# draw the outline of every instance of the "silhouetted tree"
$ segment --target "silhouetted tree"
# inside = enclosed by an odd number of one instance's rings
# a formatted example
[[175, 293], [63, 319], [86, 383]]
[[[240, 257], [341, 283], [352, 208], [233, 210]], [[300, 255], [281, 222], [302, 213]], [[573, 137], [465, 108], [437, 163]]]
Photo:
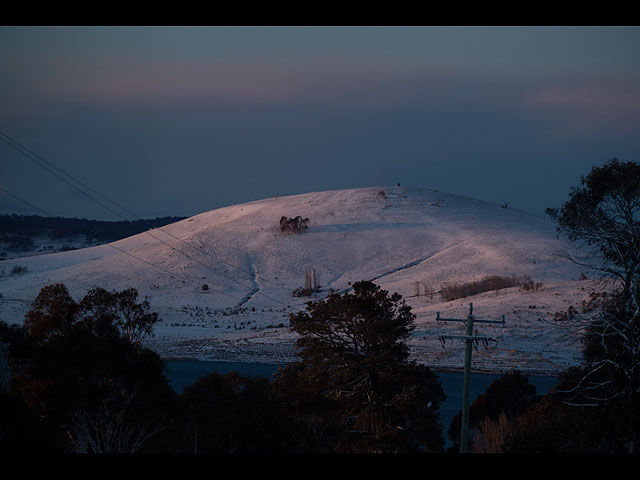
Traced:
[[148, 305], [134, 303], [138, 292], [128, 291], [109, 293], [102, 289], [93, 289], [80, 303], [76, 303], [62, 284], [53, 284], [42, 289], [26, 319], [20, 334], [14, 331], [6, 352], [10, 371], [9, 390], [23, 399], [30, 411], [41, 419], [43, 427], [57, 437], [58, 448], [65, 451], [128, 452], [161, 450], [160, 441], [168, 406], [176, 397], [163, 374], [164, 362], [153, 352], [140, 346], [140, 342], [151, 319], [144, 312]]
[[[492, 383], [483, 394], [479, 395], [469, 408], [469, 425], [472, 432], [470, 437], [477, 433], [482, 423], [487, 419], [497, 423], [503, 413], [506, 420], [511, 421], [525, 412], [536, 398], [536, 387], [528, 382], [528, 377], [517, 370], [506, 373]], [[448, 433], [450, 439], [454, 444], [449, 451], [460, 451], [461, 411], [452, 419]]]
[[56, 451], [53, 440], [42, 427], [38, 417], [30, 411], [21, 397], [7, 391], [0, 391], [0, 454], [31, 453], [51, 453]]
[[583, 260], [574, 259], [574, 261], [584, 261], [585, 265], [607, 275], [621, 280], [624, 290], [629, 293], [629, 302], [635, 302], [638, 297], [640, 266], [640, 164], [633, 162], [621, 162], [614, 158], [602, 166], [593, 167], [589, 174], [581, 178], [579, 186], [575, 186], [571, 189], [568, 201], [559, 209], [547, 208], [547, 212], [558, 222], [558, 232], [583, 249], [588, 256]]
[[[584, 332], [583, 363], [566, 373], [563, 387], [545, 401], [544, 405], [549, 415], [570, 419], [574, 433], [567, 428], [560, 433], [571, 440], [569, 444], [555, 447], [563, 451], [580, 448], [584, 451], [640, 451], [640, 164], [633, 162], [621, 162], [614, 158], [602, 166], [593, 167], [588, 175], [582, 177], [578, 186], [572, 188], [567, 202], [559, 209], [546, 209], [558, 223], [558, 233], [565, 235], [585, 252], [585, 259], [570, 258], [577, 263], [591, 268], [606, 278], [614, 279], [619, 288], [595, 315], [586, 318], [578, 317], [576, 326]], [[549, 424], [550, 431], [565, 427], [556, 421], [556, 426]]]
[[585, 375], [584, 367], [571, 367], [561, 374], [557, 386], [538, 400], [533, 402], [521, 417], [518, 427], [502, 446], [505, 453], [623, 453], [628, 451], [626, 429], [625, 424], [628, 419], [628, 412], [620, 410], [611, 404], [602, 404], [597, 407], [577, 405], [571, 401], [575, 387]]
[[[541, 405], [527, 414], [527, 423], [522, 434], [518, 436], [511, 447], [511, 451], [538, 451], [558, 453], [569, 452], [577, 453], [638, 452], [640, 438], [640, 403], [639, 386], [632, 352], [628, 348], [627, 340], [615, 329], [618, 324], [622, 330], [627, 317], [623, 295], [617, 295], [606, 302], [601, 311], [586, 322], [583, 340], [583, 361], [580, 365], [563, 372], [559, 386], [546, 396]], [[544, 437], [553, 437], [553, 441], [544, 442]]]
[[84, 321], [105, 322], [114, 327], [131, 343], [135, 345], [140, 345], [144, 339], [152, 333], [153, 326], [159, 321], [158, 314], [150, 311], [150, 304], [146, 300], [138, 303], [138, 292], [134, 287], [118, 292], [111, 292], [98, 287], [89, 291], [80, 304], [84, 317]]
[[442, 430], [436, 411], [445, 397], [439, 379], [428, 367], [409, 362], [409, 352], [405, 341], [413, 327], [414, 315], [398, 293], [390, 295], [372, 282], [363, 281], [353, 284], [353, 293], [333, 294], [323, 300], [307, 303], [306, 311], [291, 316], [292, 330], [300, 335], [297, 344], [301, 361], [288, 365], [275, 376], [274, 390], [288, 404], [300, 435], [300, 449], [304, 451], [379, 452], [439, 451], [443, 446]]
[[8, 363], [8, 350], [22, 338], [24, 331], [22, 327], [0, 321], [0, 454], [31, 453], [40, 453], [55, 452], [55, 446], [53, 440], [42, 427], [38, 417], [28, 409], [26, 402], [18, 395], [8, 390], [8, 381], [11, 374]]
[[282, 405], [273, 397], [269, 380], [262, 377], [246, 377], [234, 372], [224, 375], [213, 373], [203, 377], [194, 384], [186, 387], [179, 397], [182, 425], [180, 450], [187, 453], [274, 453], [291, 451], [293, 446], [290, 440], [288, 420], [284, 413]]
[[31, 310], [25, 315], [24, 325], [30, 338], [38, 342], [46, 342], [51, 338], [68, 332], [78, 320], [78, 315], [80, 307], [70, 295], [65, 285], [60, 283], [56, 283], [43, 287], [34, 301]]
[[[585, 250], [588, 258], [579, 261], [606, 276], [618, 280], [620, 289], [604, 309], [585, 321], [586, 333], [583, 353], [583, 363], [579, 370], [581, 376], [574, 375], [575, 384], [568, 387], [563, 401], [567, 406], [598, 409], [600, 417], [610, 413], [614, 415], [609, 421], [618, 423], [621, 440], [625, 442], [630, 453], [640, 451], [640, 164], [613, 159], [600, 167], [594, 167], [588, 175], [581, 178], [580, 186], [572, 188], [568, 200], [561, 209], [547, 209], [558, 222], [558, 232]], [[625, 412], [623, 417], [615, 412]]]

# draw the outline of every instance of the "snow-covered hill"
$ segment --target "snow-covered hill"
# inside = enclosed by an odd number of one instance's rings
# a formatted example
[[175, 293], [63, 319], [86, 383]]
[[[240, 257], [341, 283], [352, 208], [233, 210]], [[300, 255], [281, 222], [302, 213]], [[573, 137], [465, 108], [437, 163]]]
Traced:
[[[499, 342], [488, 349], [480, 345], [473, 358], [474, 368], [495, 372], [517, 367], [533, 373], [553, 373], [579, 361], [579, 339], [553, 320], [555, 312], [578, 306], [600, 286], [589, 280], [579, 281], [581, 270], [558, 254], [571, 251], [571, 245], [556, 238], [554, 224], [544, 217], [473, 199], [431, 190], [399, 187], [372, 187], [277, 197], [217, 209], [107, 245], [0, 262], [4, 274], [0, 279], [0, 319], [19, 323], [42, 286], [63, 281], [78, 300], [94, 285], [114, 289], [136, 287], [163, 319], [148, 344], [165, 357], [283, 362], [292, 359], [294, 337], [287, 328], [290, 313], [303, 309], [308, 298], [292, 296], [293, 291], [304, 286], [306, 271], [315, 269], [321, 289], [317, 297], [349, 288], [354, 281], [373, 280], [386, 290], [404, 295], [418, 317], [410, 343], [415, 360], [440, 368], [462, 368], [463, 343], [452, 340], [441, 346], [440, 333], [463, 333], [463, 324], [435, 322], [437, 310], [445, 317], [464, 318], [472, 301], [477, 318], [496, 319], [505, 314], [506, 326], [478, 325], [480, 333], [494, 336]], [[424, 288], [437, 293], [443, 283], [475, 281], [487, 275], [516, 276], [528, 275], [542, 287], [528, 291], [515, 287], [444, 303], [438, 295], [424, 296]], [[299, 234], [285, 234], [278, 228], [281, 216], [309, 218], [309, 230]], [[10, 274], [16, 265], [27, 268], [23, 273]], [[416, 282], [422, 292], [416, 297]]]

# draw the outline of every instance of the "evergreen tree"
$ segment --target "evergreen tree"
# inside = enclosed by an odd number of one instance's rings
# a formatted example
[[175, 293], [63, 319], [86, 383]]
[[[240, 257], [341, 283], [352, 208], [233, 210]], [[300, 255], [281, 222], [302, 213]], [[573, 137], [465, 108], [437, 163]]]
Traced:
[[445, 397], [438, 377], [427, 367], [409, 361], [409, 351], [405, 341], [413, 328], [414, 315], [398, 293], [390, 294], [371, 282], [364, 281], [353, 284], [353, 293], [333, 294], [323, 300], [307, 303], [306, 311], [291, 316], [292, 330], [300, 335], [297, 344], [301, 360], [287, 366], [275, 376], [274, 391], [287, 401], [300, 434], [300, 449], [304, 451], [353, 452], [397, 452], [438, 451], [443, 448], [442, 428], [436, 411]]

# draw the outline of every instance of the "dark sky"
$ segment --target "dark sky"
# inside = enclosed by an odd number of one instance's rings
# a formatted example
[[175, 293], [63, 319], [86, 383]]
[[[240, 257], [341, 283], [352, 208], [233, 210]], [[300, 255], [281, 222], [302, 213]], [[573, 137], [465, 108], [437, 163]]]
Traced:
[[[592, 168], [613, 157], [640, 162], [640, 27], [601, 27], [179, 27], [0, 27], [0, 131], [24, 144], [30, 150], [140, 216], [191, 215], [223, 206], [270, 197], [324, 190], [396, 184], [434, 189], [494, 202], [537, 213], [566, 200], [570, 187]], [[0, 188], [54, 215], [121, 220], [85, 197], [0, 141]], [[0, 213], [39, 213], [0, 190]]]

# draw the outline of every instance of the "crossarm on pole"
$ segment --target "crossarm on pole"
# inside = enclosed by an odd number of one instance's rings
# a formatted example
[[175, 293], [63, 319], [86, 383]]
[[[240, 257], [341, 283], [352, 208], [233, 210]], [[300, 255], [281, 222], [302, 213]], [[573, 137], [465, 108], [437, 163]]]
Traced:
[[[505, 324], [505, 315], [501, 315], [501, 320], [487, 320], [477, 319], [474, 317], [472, 317], [473, 323], [486, 323], [501, 324]], [[444, 318], [440, 317], [440, 312], [437, 312], [436, 321], [449, 322], [449, 321], [466, 323], [469, 317], [462, 319], [448, 318]]]
[[449, 339], [456, 339], [469, 340], [476, 341], [474, 340], [491, 341], [498, 341], [492, 337], [484, 336], [479, 336], [457, 335], [441, 335], [440, 338]]

